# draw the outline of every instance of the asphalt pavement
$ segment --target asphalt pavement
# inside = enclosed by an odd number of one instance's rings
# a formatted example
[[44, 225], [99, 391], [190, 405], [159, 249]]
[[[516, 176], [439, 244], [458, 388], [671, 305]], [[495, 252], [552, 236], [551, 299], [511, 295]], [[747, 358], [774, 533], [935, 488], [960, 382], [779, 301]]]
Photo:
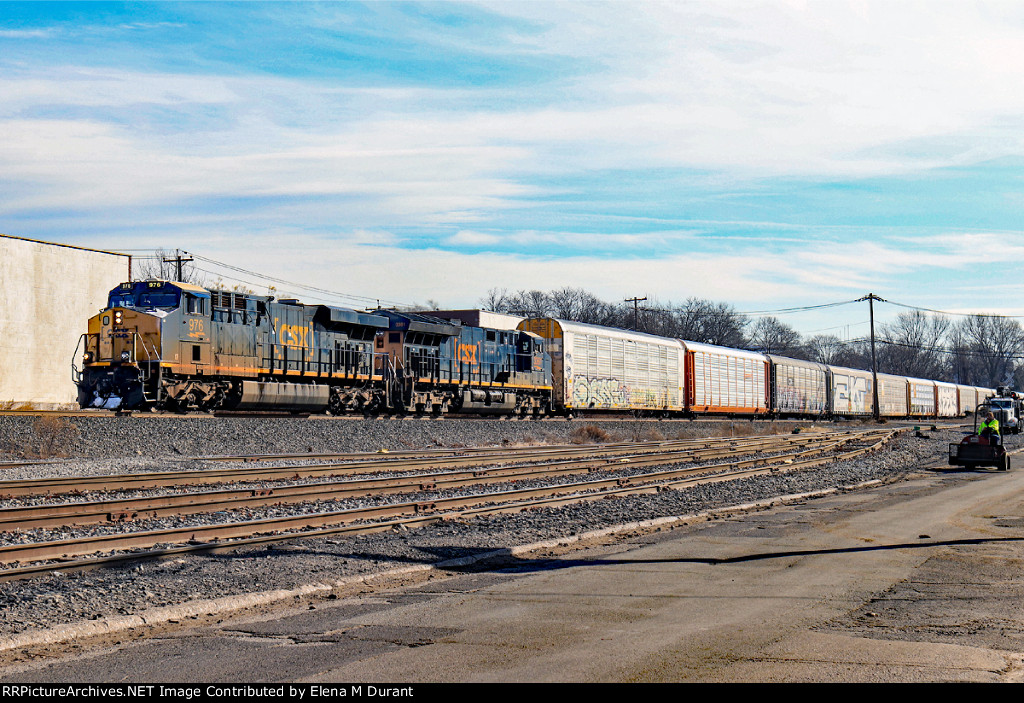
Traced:
[[498, 682], [566, 681], [571, 682], [853, 682], [1018, 681], [1024, 671], [1024, 471], [935, 470], [901, 482], [668, 529], [641, 531], [580, 549], [553, 547], [515, 558], [497, 570], [454, 574], [412, 585], [301, 605], [299, 609], [234, 618], [189, 629], [167, 631], [85, 653], [50, 652], [48, 657], [0, 671], [3, 681], [92, 682]]

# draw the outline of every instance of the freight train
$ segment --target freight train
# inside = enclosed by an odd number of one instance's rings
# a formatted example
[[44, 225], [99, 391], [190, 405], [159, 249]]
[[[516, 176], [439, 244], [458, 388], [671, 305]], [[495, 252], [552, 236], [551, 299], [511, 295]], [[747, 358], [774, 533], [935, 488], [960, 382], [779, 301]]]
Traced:
[[[552, 406], [561, 413], [601, 410], [640, 411], [673, 415], [723, 414], [745, 416], [846, 418], [871, 417], [875, 413], [872, 372], [681, 340], [551, 318], [526, 319], [519, 327], [536, 333], [546, 341], [552, 357]], [[975, 406], [995, 393], [990, 389], [878, 373], [879, 416], [895, 418], [956, 417], [972, 412]]]
[[[571, 415], [617, 411], [669, 416], [720, 415], [834, 418], [871, 416], [874, 410], [871, 372], [550, 318], [526, 319], [515, 330], [477, 327], [422, 314], [383, 309], [367, 312], [159, 280], [124, 282], [110, 292], [107, 306], [89, 320], [72, 368], [82, 407], [187, 410], [286, 410], [298, 412], [443, 414], [449, 412], [528, 416]], [[878, 373], [879, 412], [884, 417], [952, 417], [969, 413], [993, 390]]]

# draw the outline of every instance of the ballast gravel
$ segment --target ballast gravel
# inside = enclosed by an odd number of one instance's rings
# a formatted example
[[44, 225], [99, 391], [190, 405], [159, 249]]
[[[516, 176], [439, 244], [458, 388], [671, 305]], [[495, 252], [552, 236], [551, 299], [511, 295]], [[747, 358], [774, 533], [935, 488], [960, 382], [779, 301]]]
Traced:
[[[513, 514], [482, 517], [372, 535], [310, 538], [219, 554], [194, 555], [83, 572], [70, 571], [34, 579], [0, 583], [0, 635], [10, 635], [72, 623], [137, 614], [154, 608], [277, 589], [294, 589], [307, 584], [332, 583], [349, 576], [364, 575], [412, 565], [435, 563], [645, 520], [694, 514], [718, 508], [873, 481], [894, 481], [912, 471], [944, 461], [947, 444], [963, 436], [959, 430], [928, 431], [924, 438], [905, 433], [881, 450], [859, 458], [810, 469], [697, 486], [649, 495], [631, 496]], [[403, 420], [243, 419], [87, 418], [88, 423], [73, 419], [79, 430], [70, 452], [76, 459], [27, 467], [0, 469], [0, 479], [50, 475], [204, 469], [205, 461], [166, 461], [169, 457], [303, 451], [373, 451], [381, 449], [568, 442], [581, 422], [417, 421]], [[787, 429], [767, 422], [585, 422], [605, 429], [612, 441], [652, 438], [764, 434]], [[32, 432], [30, 419], [0, 417], [0, 443], [13, 426]], [[199, 423], [208, 423], [200, 439], [185, 437]], [[131, 447], [147, 445], [153, 450], [133, 460]], [[123, 454], [109, 451], [111, 442], [126, 443]], [[147, 435], [141, 440], [130, 431], [137, 419], [146, 421], [133, 427]], [[250, 440], [255, 434], [276, 439], [265, 443]], [[218, 429], [219, 441], [211, 439], [209, 429]], [[170, 445], [177, 449], [169, 453], [158, 451]]]

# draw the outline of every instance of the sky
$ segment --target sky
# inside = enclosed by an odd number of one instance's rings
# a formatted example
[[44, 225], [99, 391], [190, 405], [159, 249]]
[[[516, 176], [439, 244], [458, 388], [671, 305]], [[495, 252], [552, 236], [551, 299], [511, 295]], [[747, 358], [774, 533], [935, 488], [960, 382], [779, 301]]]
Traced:
[[[0, 3], [0, 233], [141, 255], [156, 248], [191, 251], [205, 277], [265, 290], [254, 272], [339, 293], [326, 302], [359, 307], [371, 300], [475, 308], [489, 290], [583, 288], [611, 302], [642, 295], [666, 305], [695, 297], [732, 304], [739, 311], [775, 310], [852, 300], [871, 293], [901, 304], [947, 311], [1024, 315], [1024, 236], [1024, 3], [910, 1], [612, 2]], [[778, 316], [805, 334], [863, 335], [868, 307], [864, 303]], [[906, 309], [877, 303], [876, 314], [883, 321]], [[277, 289], [310, 301], [317, 295], [279, 283]]]

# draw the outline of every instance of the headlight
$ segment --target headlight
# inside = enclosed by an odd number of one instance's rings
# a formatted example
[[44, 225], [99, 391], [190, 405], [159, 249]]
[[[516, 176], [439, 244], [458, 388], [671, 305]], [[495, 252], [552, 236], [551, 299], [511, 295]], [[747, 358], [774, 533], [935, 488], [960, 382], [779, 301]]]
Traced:
[[91, 352], [85, 352], [83, 359], [84, 363], [91, 363], [93, 360], [93, 353]]
[[130, 359], [130, 355], [129, 351], [126, 350], [121, 352], [121, 360], [124, 361], [129, 361]]
[[114, 312], [114, 324], [117, 325], [121, 324], [123, 315], [122, 311], [119, 310]]

